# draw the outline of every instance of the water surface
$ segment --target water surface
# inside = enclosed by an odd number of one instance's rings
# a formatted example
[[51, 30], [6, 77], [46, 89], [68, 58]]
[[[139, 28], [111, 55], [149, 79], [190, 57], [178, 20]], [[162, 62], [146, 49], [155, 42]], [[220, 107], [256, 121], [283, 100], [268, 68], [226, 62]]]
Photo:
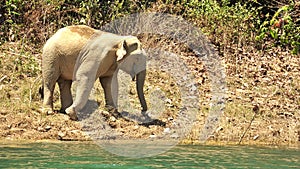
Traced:
[[0, 142], [0, 168], [115, 168], [119, 169], [136, 168], [220, 168], [300, 168], [300, 149], [259, 147], [251, 146], [216, 146], [194, 145], [185, 145], [177, 146], [162, 154], [156, 156], [144, 158], [130, 158], [114, 155], [106, 151], [96, 144], [83, 142], [59, 142], [55, 143], [51, 142], [28, 143], [24, 142], [18, 143]]

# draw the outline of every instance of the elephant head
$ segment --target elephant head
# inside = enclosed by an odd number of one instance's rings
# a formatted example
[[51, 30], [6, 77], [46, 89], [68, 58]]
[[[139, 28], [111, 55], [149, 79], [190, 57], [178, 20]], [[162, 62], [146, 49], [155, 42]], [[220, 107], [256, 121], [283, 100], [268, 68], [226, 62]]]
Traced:
[[144, 95], [143, 88], [145, 80], [146, 74], [146, 61], [147, 59], [145, 51], [142, 49], [140, 41], [135, 37], [129, 37], [120, 43], [120, 47], [117, 53], [118, 59], [119, 68], [130, 75], [133, 80], [134, 80], [136, 76], [136, 87], [139, 99], [142, 107], [142, 112], [147, 111], [147, 106]]

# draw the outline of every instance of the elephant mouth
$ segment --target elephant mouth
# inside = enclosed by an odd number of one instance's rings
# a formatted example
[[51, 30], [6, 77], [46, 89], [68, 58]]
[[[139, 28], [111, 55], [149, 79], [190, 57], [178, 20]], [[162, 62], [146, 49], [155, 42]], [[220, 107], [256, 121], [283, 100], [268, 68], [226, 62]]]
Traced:
[[136, 73], [132, 71], [132, 72], [129, 73], [132, 80], [132, 81], [136, 81], [135, 80], [137, 73]]

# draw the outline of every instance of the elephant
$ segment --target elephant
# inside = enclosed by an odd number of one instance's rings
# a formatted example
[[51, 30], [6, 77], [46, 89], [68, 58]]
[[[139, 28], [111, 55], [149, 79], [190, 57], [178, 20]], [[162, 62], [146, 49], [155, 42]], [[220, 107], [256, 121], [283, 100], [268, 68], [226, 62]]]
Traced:
[[[83, 25], [66, 26], [58, 30], [44, 45], [42, 55], [42, 63], [43, 89], [44, 96], [43, 107], [43, 112], [53, 112], [53, 95], [56, 82], [58, 83], [60, 93], [61, 107], [60, 111], [68, 114], [71, 120], [78, 120], [77, 113], [84, 107], [87, 102], [95, 81], [99, 78], [102, 88], [104, 89], [105, 103], [105, 107], [111, 107], [117, 110], [118, 100], [118, 83], [117, 76], [119, 69], [129, 74], [133, 80], [136, 78], [136, 88], [138, 96], [142, 109], [142, 113], [148, 111], [143, 89], [146, 76], [146, 62], [147, 58], [145, 52], [142, 48], [141, 43], [136, 36], [124, 36], [102, 31]], [[71, 91], [71, 86], [74, 81], [78, 84], [75, 90], [75, 98], [73, 103]]]

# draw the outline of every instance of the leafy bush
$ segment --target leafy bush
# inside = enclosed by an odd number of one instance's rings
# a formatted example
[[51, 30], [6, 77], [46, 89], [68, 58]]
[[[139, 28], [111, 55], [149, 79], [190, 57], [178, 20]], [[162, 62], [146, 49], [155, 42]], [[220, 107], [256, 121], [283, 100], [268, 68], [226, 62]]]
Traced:
[[296, 54], [300, 52], [300, 26], [296, 24], [296, 23], [295, 19], [294, 21], [291, 16], [293, 12], [295, 7], [295, 3], [291, 3], [288, 5], [286, 5], [279, 8], [273, 16], [268, 15], [267, 13], [267, 20], [264, 21], [261, 25], [259, 29], [259, 34], [256, 38], [257, 40], [262, 41], [267, 40], [271, 40], [274, 44], [275, 45], [290, 47], [292, 48], [292, 53]]
[[231, 52], [249, 44], [254, 43], [256, 24], [258, 16], [258, 13], [255, 8], [251, 6], [251, 3], [233, 2], [229, 0], [218, 0], [220, 1], [212, 0], [167, 0], [163, 1], [158, 1], [154, 6], [154, 11], [159, 11], [183, 16], [186, 19], [200, 28], [209, 39], [218, 49], [220, 55], [226, 55]]
[[1, 44], [8, 41], [22, 40], [31, 44], [42, 45], [50, 35], [58, 29], [67, 25], [80, 24], [85, 24], [97, 28], [110, 21], [123, 15], [140, 11], [147, 8], [151, 3], [151, 1], [144, 0], [140, 1], [130, 0], [124, 0], [120, 1], [116, 0], [107, 1], [97, 0], [84, 1], [78, 0], [46, 0], [48, 1], [40, 0], [7, 0], [1, 2], [2, 9], [0, 15], [0, 21], [4, 23], [0, 25], [0, 32], [4, 32], [1, 38]]
[[[0, 15], [0, 45], [7, 41], [15, 41], [22, 40], [24, 43], [41, 47], [53, 32], [62, 27], [75, 24], [83, 24], [98, 28], [107, 23], [115, 19], [128, 14], [144, 11], [148, 11], [163, 12], [182, 16], [201, 28], [213, 43], [218, 47], [221, 54], [232, 49], [225, 49], [228, 47], [237, 49], [244, 45], [256, 43], [265, 44], [264, 41], [272, 41], [274, 44], [293, 49], [293, 53], [299, 53], [299, 24], [291, 15], [297, 11], [298, 4], [291, 1], [289, 5], [281, 7], [275, 14], [269, 7], [271, 2], [263, 0], [165, 0], [112, 0], [108, 1], [96, 0], [83, 1], [79, 0], [36, 0], [32, 1], [26, 0], [6, 0], [0, 2], [1, 6]], [[261, 18], [262, 13], [267, 13], [268, 18]], [[275, 27], [277, 22], [284, 23], [279, 27]], [[255, 43], [255, 36], [258, 41]]]

